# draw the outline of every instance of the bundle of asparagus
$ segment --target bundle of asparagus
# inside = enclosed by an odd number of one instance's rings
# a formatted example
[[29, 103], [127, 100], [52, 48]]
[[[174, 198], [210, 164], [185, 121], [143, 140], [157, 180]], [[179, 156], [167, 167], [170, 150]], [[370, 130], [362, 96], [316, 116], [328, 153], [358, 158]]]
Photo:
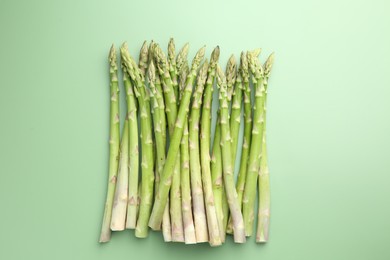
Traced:
[[[126, 42], [120, 47], [121, 65], [127, 104], [127, 112], [120, 141], [118, 65], [116, 50], [112, 45], [109, 56], [110, 74], [110, 150], [108, 187], [100, 238], [100, 242], [109, 242], [112, 232], [135, 228], [135, 236], [141, 238], [147, 237], [149, 229], [162, 231], [164, 241], [191, 244], [207, 242], [212, 246], [218, 246], [224, 243], [226, 234], [233, 234], [235, 243], [244, 243], [252, 235], [256, 196], [258, 189], [258, 217], [256, 242], [262, 243], [268, 241], [270, 197], [266, 139], [266, 105], [268, 81], [273, 63], [273, 53], [262, 66], [259, 60], [260, 49], [241, 53], [239, 65], [232, 54], [228, 62], [225, 74], [219, 64], [220, 48], [216, 47], [211, 54], [210, 61], [204, 59], [205, 47], [200, 48], [189, 67], [187, 60], [189, 45], [185, 44], [176, 55], [174, 40], [170, 38], [167, 57], [160, 46], [153, 41], [148, 45], [146, 40], [141, 48], [138, 64], [130, 54]], [[215, 81], [219, 94], [219, 105], [213, 143], [211, 144], [212, 95]], [[239, 147], [241, 117], [244, 121], [243, 142]], [[238, 149], [241, 149], [241, 158], [237, 158]], [[235, 179], [235, 164], [239, 169]], [[252, 105], [251, 92], [255, 93]]]

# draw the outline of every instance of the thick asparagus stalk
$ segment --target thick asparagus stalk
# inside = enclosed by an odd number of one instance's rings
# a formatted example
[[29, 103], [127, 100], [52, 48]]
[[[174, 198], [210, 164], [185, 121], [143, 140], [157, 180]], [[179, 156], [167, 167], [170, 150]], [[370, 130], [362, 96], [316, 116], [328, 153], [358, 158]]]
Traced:
[[120, 154], [118, 170], [117, 181], [112, 211], [111, 228], [112, 231], [120, 231], [125, 229], [126, 215], [128, 196], [128, 174], [129, 166], [128, 162], [129, 158], [128, 141], [128, 133], [129, 135], [128, 126], [128, 119], [126, 119], [124, 124], [121, 143], [120, 148]]
[[242, 206], [242, 199], [245, 183], [247, 168], [247, 162], [249, 154], [249, 150], [251, 141], [252, 121], [252, 116], [251, 93], [251, 89], [249, 83], [249, 71], [248, 62], [247, 55], [248, 57], [248, 52], [241, 56], [241, 74], [243, 82], [243, 87], [244, 93], [243, 91], [244, 114], [244, 134], [242, 146], [242, 150], [240, 162], [240, 166], [237, 181], [236, 188], [238, 195], [238, 200], [241, 208]]
[[[166, 131], [167, 127], [165, 111], [165, 104], [163, 98], [163, 92], [159, 75], [157, 73], [156, 76], [156, 81], [155, 85], [157, 90], [159, 94], [158, 97], [158, 101], [160, 109], [161, 132], [161, 134], [163, 137], [165, 141], [164, 142], [164, 151], [166, 152]], [[162, 223], [162, 231], [164, 239], [165, 242], [169, 242], [172, 241], [172, 235], [170, 219], [169, 203], [168, 202], [165, 208]], [[164, 158], [164, 164], [162, 164], [161, 165], [159, 172], [158, 181], [160, 179], [163, 167], [165, 163], [166, 155], [165, 153]], [[156, 184], [156, 195], [159, 185], [159, 181]]]
[[172, 81], [172, 83], [176, 99], [177, 100], [179, 100], [179, 91], [178, 78], [177, 80], [178, 75], [178, 71], [176, 67], [176, 56], [174, 39], [172, 38], [170, 38], [168, 45], [168, 57], [169, 73], [171, 77]]
[[127, 105], [128, 132], [129, 162], [129, 171], [128, 196], [128, 200], [126, 222], [126, 229], [133, 229], [136, 227], [137, 211], [138, 186], [139, 164], [138, 132], [137, 109], [137, 103], [136, 99], [134, 95], [133, 87], [129, 78], [127, 74], [126, 69], [122, 63], [123, 75], [123, 80], [126, 93]]
[[142, 172], [141, 193], [141, 199], [135, 235], [141, 238], [148, 236], [148, 229], [147, 225], [149, 220], [153, 199], [154, 174], [153, 170], [154, 168], [153, 149], [152, 128], [152, 124], [150, 108], [150, 98], [144, 82], [143, 77], [135, 62], [128, 52], [127, 44], [125, 42], [121, 48], [122, 58], [128, 74], [134, 82], [134, 89], [139, 103], [141, 124], [141, 144], [142, 148], [141, 165]]
[[116, 53], [114, 45], [112, 45], [109, 55], [110, 71], [110, 94], [111, 98], [110, 105], [110, 138], [109, 143], [110, 149], [109, 164], [108, 185], [105, 205], [103, 218], [100, 237], [99, 242], [103, 243], [109, 241], [111, 236], [111, 231], [110, 226], [112, 214], [112, 206], [114, 197], [118, 167], [119, 145], [120, 134], [119, 133], [119, 93], [117, 71], [117, 62]]
[[[194, 244], [197, 242], [196, 237], [193, 217], [192, 212], [191, 190], [190, 175], [190, 165], [189, 150], [188, 129], [188, 125], [189, 124], [185, 123], [180, 148], [181, 157], [180, 155], [181, 163], [180, 161], [181, 169], [181, 185], [182, 203], [183, 219], [185, 243], [188, 244]], [[189, 70], [187, 63], [179, 75], [180, 83], [180, 88], [182, 94], [185, 87], [185, 80], [188, 74]]]
[[264, 119], [264, 102], [265, 90], [263, 82], [264, 82], [264, 71], [257, 58], [250, 54], [248, 58], [250, 68], [253, 75], [253, 80], [255, 91], [255, 103], [253, 113], [253, 119], [252, 136], [248, 161], [248, 166], [243, 199], [243, 214], [245, 226], [245, 232], [246, 236], [251, 236], [253, 231], [254, 209], [254, 204], [256, 196], [256, 190], [257, 180], [260, 163], [262, 146]]
[[162, 95], [161, 86], [157, 75], [155, 69], [154, 62], [152, 61], [149, 66], [148, 71], [149, 86], [151, 91], [151, 97], [154, 131], [156, 147], [156, 163], [155, 186], [155, 193], [157, 193], [160, 177], [165, 162], [166, 152], [166, 131], [165, 108], [164, 101]]
[[272, 53], [267, 60], [264, 66], [264, 86], [265, 90], [264, 103], [264, 130], [262, 144], [262, 155], [260, 165], [258, 181], [259, 193], [258, 221], [256, 240], [256, 242], [261, 243], [268, 241], [269, 231], [270, 204], [270, 189], [269, 172], [267, 159], [266, 132], [266, 105], [268, 84], [268, 80], [273, 63], [274, 58], [274, 54]]
[[[158, 68], [161, 76], [162, 76], [164, 84], [164, 94], [166, 102], [166, 111], [168, 122], [170, 138], [172, 138], [173, 131], [177, 115], [177, 108], [176, 97], [173, 82], [170, 75], [169, 70], [169, 65], [166, 56], [158, 45], [155, 45], [154, 50]], [[172, 241], [177, 242], [184, 242], [184, 232], [182, 214], [181, 202], [180, 179], [180, 154], [176, 154], [177, 158], [175, 162], [175, 166], [173, 170], [172, 181], [172, 185], [170, 195], [170, 211], [172, 234]]]
[[197, 53], [193, 61], [192, 66], [190, 73], [187, 77], [185, 90], [181, 101], [179, 110], [173, 133], [170, 142], [170, 146], [168, 152], [167, 158], [165, 163], [158, 193], [156, 197], [151, 216], [149, 222], [149, 226], [153, 229], [157, 229], [161, 223], [162, 219], [163, 212], [166, 204], [169, 191], [171, 186], [172, 176], [176, 161], [177, 155], [179, 151], [181, 139], [183, 134], [183, 129], [185, 121], [186, 116], [187, 116], [192, 92], [192, 88], [193, 82], [196, 76], [196, 72], [199, 65], [204, 56], [205, 49], [203, 46]]
[[[231, 113], [230, 120], [230, 126], [232, 142], [232, 166], [234, 170], [235, 168], [236, 155], [240, 126], [241, 120], [242, 86], [242, 79], [241, 75], [242, 65], [242, 61], [245, 56], [244, 52], [241, 52], [240, 65], [237, 75], [234, 89], [232, 95]], [[229, 216], [228, 226], [227, 224], [226, 232], [229, 234], [233, 234], [233, 229], [232, 220]], [[239, 203], [241, 206], [241, 202], [239, 199]]]
[[225, 76], [218, 64], [217, 69], [217, 82], [220, 90], [219, 93], [220, 113], [221, 139], [222, 161], [223, 163], [223, 176], [226, 194], [233, 223], [234, 237], [234, 241], [237, 243], [244, 243], [246, 239], [245, 236], [243, 219], [237, 198], [237, 193], [234, 184], [234, 180], [231, 156], [231, 137], [229, 123], [229, 110], [228, 91]]

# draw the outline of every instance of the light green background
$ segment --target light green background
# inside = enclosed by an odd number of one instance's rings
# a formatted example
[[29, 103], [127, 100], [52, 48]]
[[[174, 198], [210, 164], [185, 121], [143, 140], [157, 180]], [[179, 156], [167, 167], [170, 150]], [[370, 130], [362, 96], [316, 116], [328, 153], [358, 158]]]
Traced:
[[[0, 259], [217, 259], [355, 259], [389, 259], [390, 225], [389, 191], [390, 173], [390, 122], [389, 118], [390, 68], [389, 2], [385, 0], [363, 1], [344, 0], [314, 1], [204, 1], [22, 1], [0, 0], [0, 206]], [[239, 55], [240, 51], [260, 47], [264, 50], [262, 59], [272, 51], [276, 51], [276, 61], [269, 87], [268, 134], [272, 197], [272, 213], [270, 243], [257, 246], [251, 238], [246, 245], [234, 245], [231, 238], [221, 248], [211, 248], [207, 245], [188, 246], [163, 243], [160, 233], [152, 233], [148, 239], [137, 240], [130, 231], [114, 234], [111, 242], [102, 246], [97, 243], [105, 195], [108, 151], [108, 90], [107, 53], [112, 42], [118, 45], [127, 39], [131, 51], [135, 56], [144, 39], [153, 39], [166, 46], [169, 37], [175, 37], [178, 47], [189, 41], [192, 45], [190, 56], [205, 43], [208, 47], [208, 56], [215, 45], [220, 44], [223, 66], [231, 53]]]

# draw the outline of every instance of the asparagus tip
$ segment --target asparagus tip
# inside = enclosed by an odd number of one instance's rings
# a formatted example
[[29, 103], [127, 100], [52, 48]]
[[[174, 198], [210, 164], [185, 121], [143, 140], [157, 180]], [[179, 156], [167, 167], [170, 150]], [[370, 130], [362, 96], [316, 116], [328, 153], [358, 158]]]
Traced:
[[214, 63], [218, 62], [220, 54], [220, 47], [217, 45], [214, 49], [211, 55], [210, 64], [213, 63]]

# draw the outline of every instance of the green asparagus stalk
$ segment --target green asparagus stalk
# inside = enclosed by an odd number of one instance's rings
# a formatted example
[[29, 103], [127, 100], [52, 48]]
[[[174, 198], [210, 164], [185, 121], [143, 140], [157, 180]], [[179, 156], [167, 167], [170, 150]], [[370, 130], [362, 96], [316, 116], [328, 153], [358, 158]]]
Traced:
[[[176, 66], [177, 72], [181, 72], [183, 71], [185, 66], [188, 66], [187, 61], [188, 54], [189, 50], [189, 45], [187, 42], [179, 51], [179, 52], [176, 58]], [[182, 84], [181, 82], [180, 84]], [[179, 74], [180, 76], [180, 73]], [[184, 80], [185, 82], [185, 79]]]
[[238, 200], [241, 208], [242, 206], [242, 199], [245, 183], [247, 168], [247, 162], [249, 154], [249, 150], [251, 141], [252, 121], [252, 116], [251, 93], [251, 89], [249, 83], [249, 68], [247, 56], [248, 56], [248, 52], [241, 55], [241, 73], [243, 84], [243, 89], [244, 117], [244, 134], [242, 146], [242, 151], [240, 161], [240, 166], [238, 175], [237, 180], [236, 188], [238, 195]]
[[234, 237], [234, 241], [237, 243], [244, 243], [246, 239], [243, 219], [240, 207], [239, 206], [237, 198], [237, 193], [235, 188], [231, 156], [231, 137], [229, 123], [229, 109], [228, 92], [226, 80], [225, 76], [218, 64], [217, 66], [217, 83], [219, 87], [220, 118], [221, 136], [221, 148], [222, 152], [223, 172], [223, 176], [226, 194], [233, 223]]
[[108, 184], [107, 193], [101, 231], [99, 242], [107, 242], [110, 240], [111, 234], [110, 226], [112, 214], [112, 206], [113, 202], [116, 183], [117, 174], [118, 166], [119, 144], [119, 98], [119, 93], [117, 71], [117, 62], [116, 53], [114, 45], [112, 45], [109, 55], [110, 71], [110, 94], [111, 98], [110, 107], [110, 141], [109, 139], [110, 149], [109, 165]]
[[220, 234], [222, 242], [226, 241], [225, 240], [226, 234], [226, 219], [228, 215], [228, 207], [225, 206], [226, 196], [224, 192], [223, 178], [222, 169], [222, 155], [220, 143], [221, 143], [220, 117], [220, 112], [218, 108], [217, 115], [217, 120], [216, 124], [213, 144], [212, 148], [212, 152], [210, 168], [212, 180], [212, 186], [217, 217], [219, 226]]
[[147, 41], [144, 41], [144, 42], [140, 50], [139, 61], [139, 66], [138, 66], [141, 73], [144, 78], [145, 78], [148, 65], [148, 46]]
[[141, 129], [141, 138], [142, 154], [141, 165], [142, 171], [141, 194], [141, 200], [135, 235], [141, 238], [148, 236], [148, 229], [147, 225], [149, 220], [153, 199], [154, 174], [153, 170], [154, 168], [153, 149], [152, 128], [152, 124], [150, 108], [150, 99], [149, 94], [145, 86], [142, 75], [135, 62], [128, 52], [127, 44], [125, 42], [121, 48], [122, 58], [126, 67], [126, 70], [130, 77], [134, 82], [134, 88], [138, 101], [140, 109]]
[[149, 226], [154, 230], [158, 228], [161, 223], [162, 219], [163, 212], [166, 204], [168, 195], [171, 185], [172, 180], [172, 176], [176, 161], [177, 155], [179, 152], [181, 140], [183, 134], [183, 130], [186, 117], [188, 113], [189, 105], [192, 93], [192, 86], [196, 76], [196, 72], [202, 59], [204, 58], [205, 47], [203, 47], [196, 54], [192, 64], [191, 70], [186, 80], [186, 87], [181, 101], [179, 110], [173, 133], [170, 142], [170, 146], [168, 152], [167, 158], [165, 163], [158, 193], [156, 197], [151, 216], [149, 222]]
[[[181, 185], [182, 203], [183, 219], [185, 243], [188, 244], [193, 244], [197, 243], [196, 237], [193, 217], [192, 212], [191, 189], [190, 176], [190, 166], [188, 130], [188, 126], [187, 121], [184, 125], [183, 136], [181, 142], [180, 149], [181, 157], [180, 155], [181, 163]], [[187, 65], [183, 67], [181, 73], [179, 74], [181, 95], [184, 91], [185, 85], [185, 80], [189, 72], [188, 64], [184, 64]]]
[[[230, 124], [232, 143], [232, 166], [234, 170], [235, 168], [236, 155], [240, 126], [241, 121], [241, 117], [242, 89], [243, 89], [241, 72], [242, 70], [242, 61], [245, 56], [244, 52], [241, 52], [240, 65], [237, 75], [234, 89], [232, 95], [231, 113], [230, 120]], [[233, 229], [232, 220], [229, 216], [228, 226], [227, 224], [226, 232], [229, 234], [233, 234]], [[241, 202], [239, 199], [239, 203], [241, 206]]]
[[[164, 150], [166, 153], [166, 131], [167, 127], [165, 111], [165, 104], [163, 98], [163, 92], [160, 79], [160, 77], [157, 73], [155, 74], [156, 80], [155, 85], [157, 90], [159, 94], [157, 100], [159, 104], [160, 110], [161, 132], [162, 137], [163, 135], [164, 143]], [[169, 203], [168, 202], [165, 208], [162, 223], [162, 231], [165, 243], [166, 242], [171, 242], [172, 240], [171, 226], [170, 219]], [[161, 164], [160, 171], [159, 170], [158, 180], [160, 180], [161, 172], [162, 174], [163, 165], [165, 164], [166, 154], [164, 156], [164, 164]], [[156, 186], [156, 195], [158, 190], [159, 185], [159, 181], [155, 184]]]
[[176, 100], [179, 100], [179, 87], [177, 78], [179, 76], [177, 75], [178, 71], [176, 67], [176, 56], [174, 39], [172, 38], [170, 38], [168, 45], [168, 59], [169, 69], [169, 73], [171, 77]]
[[128, 133], [129, 135], [128, 126], [128, 119], [126, 119], [123, 129], [122, 138], [120, 146], [120, 153], [117, 180], [112, 212], [111, 227], [111, 231], [120, 231], [125, 229], [126, 215], [128, 196], [128, 172], [129, 166], [128, 162], [129, 156], [128, 143]]
[[[184, 242], [184, 232], [182, 214], [182, 207], [180, 185], [180, 154], [176, 154], [177, 157], [175, 162], [175, 166], [173, 170], [172, 181], [172, 185], [170, 195], [170, 213], [172, 233], [172, 241], [177, 242]], [[177, 108], [176, 97], [172, 80], [170, 76], [169, 69], [169, 65], [166, 56], [158, 45], [155, 45], [154, 49], [157, 66], [165, 84], [164, 87], [164, 95], [166, 102], [166, 111], [168, 122], [170, 138], [172, 138], [173, 131], [177, 115]]]
[[[207, 78], [208, 66], [207, 59], [203, 64], [199, 72], [197, 86], [194, 94], [190, 119], [190, 158], [191, 174], [193, 186], [193, 197], [198, 196], [197, 193], [201, 191], [203, 186], [204, 205], [200, 210], [206, 210], [207, 221], [209, 240], [210, 246], [219, 246], [222, 242], [218, 225], [218, 219], [216, 214], [213, 191], [212, 188], [212, 181], [209, 163], [205, 168], [206, 161], [203, 162], [203, 167], [204, 171], [201, 171], [199, 140], [199, 128], [200, 112], [202, 101], [202, 96], [205, 83]], [[219, 48], [217, 47], [213, 52], [210, 61], [214, 67], [219, 58]], [[206, 154], [209, 153], [210, 144], [206, 144]], [[210, 120], [207, 125], [210, 126]], [[205, 156], [201, 159], [205, 160]], [[196, 209], [194, 206], [194, 214]]]
[[155, 186], [155, 193], [157, 193], [160, 177], [165, 162], [166, 152], [166, 134], [165, 107], [163, 97], [162, 98], [161, 86], [157, 77], [155, 69], [154, 62], [151, 62], [148, 69], [148, 73], [149, 85], [151, 92], [151, 97], [153, 122], [155, 139], [156, 147], [156, 163]]
[[126, 229], [135, 229], [136, 225], [137, 215], [138, 185], [139, 171], [139, 156], [138, 133], [137, 106], [137, 102], [134, 93], [133, 88], [122, 59], [123, 80], [126, 93], [127, 105], [127, 113], [129, 137], [128, 139], [129, 143], [128, 145], [129, 149], [129, 167], [128, 200], [126, 222]]
[[270, 204], [270, 189], [269, 172], [267, 159], [266, 132], [266, 103], [267, 97], [268, 81], [274, 58], [274, 54], [272, 53], [267, 60], [264, 66], [264, 86], [265, 90], [264, 113], [264, 131], [262, 143], [262, 155], [260, 165], [258, 182], [259, 192], [258, 222], [256, 240], [256, 242], [261, 243], [268, 241], [269, 231]]
[[258, 174], [260, 163], [262, 146], [264, 119], [264, 98], [265, 94], [264, 81], [264, 71], [257, 58], [250, 54], [248, 58], [250, 68], [253, 75], [253, 80], [255, 91], [255, 103], [253, 113], [253, 119], [252, 136], [248, 161], [248, 166], [243, 199], [243, 214], [245, 226], [245, 232], [246, 236], [251, 236], [253, 231], [254, 209], [254, 204], [256, 196], [256, 187]]

